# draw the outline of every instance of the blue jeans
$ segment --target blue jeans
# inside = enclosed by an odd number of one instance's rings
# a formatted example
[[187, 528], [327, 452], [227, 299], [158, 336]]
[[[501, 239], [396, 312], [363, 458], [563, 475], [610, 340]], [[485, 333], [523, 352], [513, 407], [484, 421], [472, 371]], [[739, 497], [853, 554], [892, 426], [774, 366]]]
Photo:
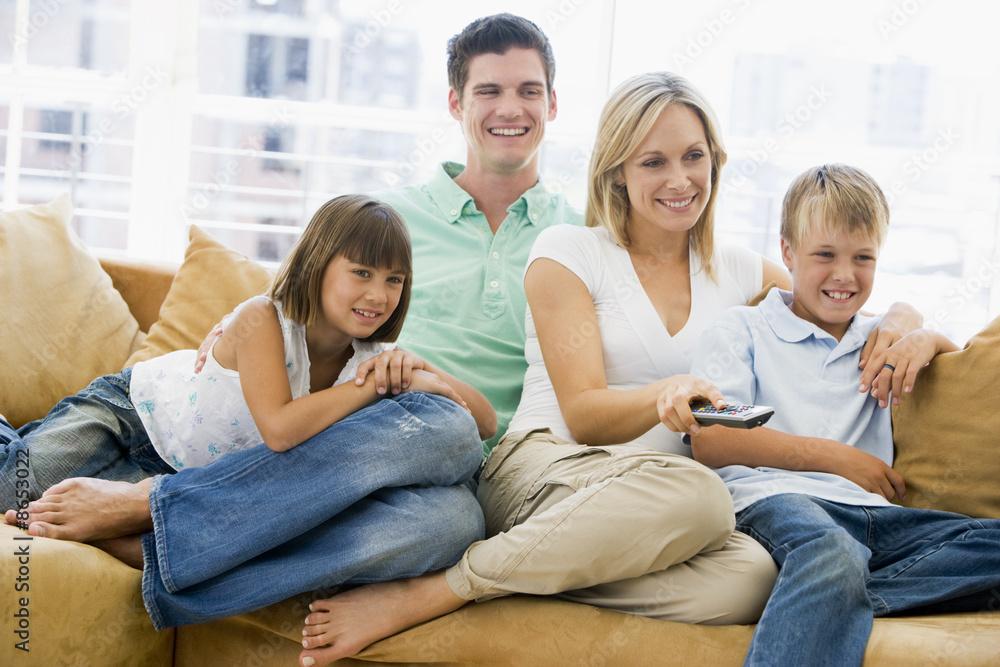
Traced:
[[482, 448], [474, 420], [464, 409], [448, 399], [424, 393], [407, 393], [378, 402], [341, 420], [323, 432], [286, 452], [275, 453], [263, 445], [229, 454], [202, 468], [183, 469], [174, 475], [155, 477], [149, 494], [154, 531], [142, 534], [144, 560], [143, 597], [156, 629], [212, 620], [257, 609], [303, 592], [345, 584], [357, 584], [415, 576], [454, 565], [471, 543], [483, 537], [484, 520], [470, 482], [480, 463]]
[[744, 666], [788, 665], [832, 666], [861, 665], [874, 618], [907, 610], [960, 611], [995, 608], [1000, 604], [1000, 520], [978, 520], [957, 514], [892, 506], [865, 507], [835, 503], [800, 494], [782, 494], [760, 500], [737, 514], [737, 529], [760, 541], [780, 566], [778, 580], [755, 631]]
[[7, 422], [0, 421], [0, 509], [20, 508], [29, 501], [36, 499], [47, 489], [58, 482], [71, 477], [88, 477], [133, 482], [158, 474], [172, 474], [173, 468], [164, 462], [153, 447], [129, 397], [131, 367], [119, 373], [98, 378], [77, 394], [64, 399], [51, 409], [44, 419], [31, 422], [15, 431]]

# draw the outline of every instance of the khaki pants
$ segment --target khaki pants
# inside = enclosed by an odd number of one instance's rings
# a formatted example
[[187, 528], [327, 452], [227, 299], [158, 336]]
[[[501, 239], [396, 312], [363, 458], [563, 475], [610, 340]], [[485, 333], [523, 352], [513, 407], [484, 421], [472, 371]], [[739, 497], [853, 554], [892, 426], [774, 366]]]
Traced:
[[487, 459], [480, 473], [478, 496], [485, 513], [487, 539], [471, 545], [460, 562], [445, 572], [448, 584], [458, 597], [482, 600], [515, 593], [547, 595], [667, 620], [713, 624], [752, 623], [760, 616], [776, 577], [776, 566], [765, 550], [748, 536], [733, 532], [735, 520], [730, 495], [715, 472], [685, 457], [626, 447], [592, 447], [568, 443], [544, 429], [506, 434]]

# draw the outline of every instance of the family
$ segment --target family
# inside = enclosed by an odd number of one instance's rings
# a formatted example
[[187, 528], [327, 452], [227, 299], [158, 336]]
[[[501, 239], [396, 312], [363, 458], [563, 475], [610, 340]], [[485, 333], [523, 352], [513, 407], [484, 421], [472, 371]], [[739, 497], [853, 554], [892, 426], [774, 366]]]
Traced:
[[[704, 624], [757, 624], [746, 665], [861, 664], [874, 617], [909, 610], [982, 609], [1000, 582], [1000, 522], [891, 505], [905, 494], [905, 482], [894, 470], [889, 405], [905, 399], [920, 371], [937, 353], [958, 349], [904, 303], [877, 317], [863, 312], [890, 217], [879, 186], [862, 170], [841, 164], [811, 168], [794, 180], [782, 205], [781, 265], [745, 249], [715, 243], [713, 221], [726, 152], [714, 110], [686, 78], [663, 72], [633, 76], [612, 92], [602, 112], [589, 170], [585, 215], [548, 191], [539, 177], [539, 154], [547, 123], [557, 117], [553, 54], [547, 37], [529, 20], [502, 13], [472, 22], [448, 43], [449, 108], [467, 141], [467, 164], [443, 163], [428, 183], [369, 196], [345, 194], [321, 206], [282, 265], [268, 293], [243, 303], [210, 334], [200, 350], [171, 353], [102, 378], [18, 431], [0, 418], [0, 496], [8, 521], [37, 536], [91, 543], [143, 571], [143, 600], [157, 630], [250, 612], [302, 592], [340, 586], [338, 594], [313, 602], [303, 628], [302, 667], [329, 664], [376, 641], [475, 601], [518, 593], [547, 595], [661, 619]], [[698, 427], [691, 403], [766, 404], [776, 412], [765, 428]], [[12, 463], [20, 450], [30, 452], [32, 501], [17, 506]], [[745, 305], [773, 285], [758, 307]]]

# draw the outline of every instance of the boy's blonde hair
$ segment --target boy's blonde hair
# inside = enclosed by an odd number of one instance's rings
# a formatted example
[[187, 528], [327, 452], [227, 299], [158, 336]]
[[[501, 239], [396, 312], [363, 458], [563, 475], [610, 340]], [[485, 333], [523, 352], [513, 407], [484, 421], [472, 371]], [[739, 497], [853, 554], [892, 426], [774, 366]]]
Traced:
[[798, 248], [803, 238], [816, 229], [821, 229], [832, 232], [860, 233], [871, 237], [881, 248], [888, 233], [889, 219], [888, 203], [881, 189], [873, 178], [861, 169], [842, 164], [827, 164], [809, 169], [796, 178], [787, 191], [783, 202], [780, 235], [793, 249]]
[[590, 164], [588, 183], [588, 201], [585, 220], [588, 227], [602, 226], [608, 229], [619, 245], [626, 248], [632, 243], [626, 228], [630, 207], [628, 195], [622, 176], [622, 165], [644, 140], [664, 109], [675, 104], [681, 104], [692, 110], [701, 120], [709, 147], [712, 183], [707, 205], [690, 232], [691, 248], [696, 252], [709, 276], [714, 277], [711, 261], [714, 250], [714, 213], [721, 169], [726, 164], [727, 156], [714, 111], [698, 90], [685, 78], [669, 72], [655, 72], [634, 76], [622, 83], [610, 96], [601, 114], [598, 133]]
[[399, 303], [386, 321], [365, 341], [376, 342], [394, 342], [399, 336], [410, 300], [412, 277], [412, 261], [410, 239], [406, 223], [397, 211], [388, 204], [364, 195], [343, 195], [327, 202], [318, 209], [280, 267], [269, 292], [269, 297], [281, 303], [284, 316], [307, 326], [313, 324], [322, 307], [322, 283], [327, 266], [336, 257], [342, 255], [352, 262], [402, 272], [405, 276]]

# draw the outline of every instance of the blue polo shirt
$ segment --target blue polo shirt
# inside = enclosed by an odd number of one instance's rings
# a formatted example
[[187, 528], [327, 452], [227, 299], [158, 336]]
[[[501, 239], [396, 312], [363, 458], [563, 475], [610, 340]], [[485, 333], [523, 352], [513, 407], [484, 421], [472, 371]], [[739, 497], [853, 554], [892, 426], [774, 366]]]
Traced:
[[583, 214], [567, 204], [563, 196], [550, 193], [541, 180], [510, 206], [505, 220], [494, 235], [484, 214], [478, 211], [472, 197], [454, 182], [465, 166], [451, 162], [442, 164], [429, 182], [375, 195], [396, 208], [408, 223], [413, 248], [414, 272], [411, 305], [398, 343], [479, 389], [498, 412], [498, 433], [483, 445], [487, 453], [503, 435], [519, 401], [527, 363], [524, 357], [526, 300], [522, 280], [529, 251], [541, 229], [560, 223], [583, 224]]
[[[739, 307], [726, 310], [702, 336], [691, 372], [714, 383], [730, 403], [769, 405], [776, 411], [765, 427], [795, 435], [826, 438], [857, 447], [892, 465], [893, 449], [890, 411], [879, 407], [876, 399], [859, 391], [861, 372], [858, 368], [860, 352], [878, 319], [857, 314], [840, 342], [812, 323], [795, 316], [790, 307], [793, 293], [773, 288], [759, 307]], [[837, 475], [817, 472], [797, 472], [765, 467], [728, 466], [716, 470], [729, 487], [737, 513], [759, 499], [782, 493], [801, 493], [832, 501], [855, 505], [888, 505], [886, 500]]]

